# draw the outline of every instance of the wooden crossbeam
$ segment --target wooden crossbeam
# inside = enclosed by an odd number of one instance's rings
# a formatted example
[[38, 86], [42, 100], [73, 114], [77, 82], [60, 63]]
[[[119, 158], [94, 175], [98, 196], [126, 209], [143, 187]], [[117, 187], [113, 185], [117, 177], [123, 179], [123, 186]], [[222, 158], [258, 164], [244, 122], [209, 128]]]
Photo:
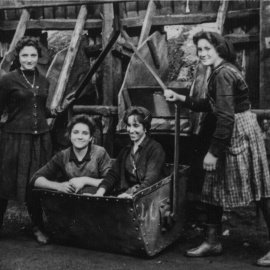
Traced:
[[[175, 25], [182, 24], [198, 24], [210, 22], [215, 22], [217, 17], [217, 13], [209, 13], [203, 14], [192, 14], [162, 15], [157, 15], [153, 16], [152, 21], [152, 25], [155, 26]], [[28, 21], [26, 25], [27, 29], [55, 30], [73, 30], [76, 24], [76, 19], [41, 19], [39, 20], [32, 20]], [[255, 16], [259, 16], [259, 9], [249, 9], [245, 10], [240, 10], [228, 11], [226, 19], [248, 19]], [[131, 18], [127, 18], [121, 19], [121, 24], [129, 28], [136, 27], [143, 27], [143, 20], [139, 17], [133, 17]], [[19, 21], [0, 21], [0, 30], [7, 31], [16, 30]], [[95, 29], [102, 28], [102, 19], [88, 19], [85, 23], [85, 29]]]
[[229, 1], [230, 0], [221, 0], [217, 16], [216, 23], [217, 32], [221, 34], [222, 36], [224, 29], [224, 25], [228, 9]]
[[44, 7], [48, 7], [69, 6], [80, 5], [97, 4], [113, 3], [128, 2], [134, 2], [134, 0], [75, 0], [77, 1], [71, 0], [42, 0], [42, 4], [40, 0], [10, 0], [10, 4], [6, 4], [4, 5], [0, 3], [0, 10], [17, 9], [33, 8]]
[[155, 13], [156, 5], [154, 1], [155, 0], [150, 0], [148, 4], [147, 11], [144, 20], [140, 36], [138, 44], [138, 47], [142, 44], [144, 40], [146, 40], [149, 35], [151, 28], [152, 24], [152, 20]]
[[30, 17], [30, 12], [26, 9], [24, 9], [21, 15], [20, 20], [17, 26], [16, 31], [14, 35], [13, 39], [11, 43], [8, 51], [5, 55], [0, 65], [1, 74], [8, 72], [14, 59], [14, 49], [18, 41], [24, 36], [26, 28], [26, 24]]
[[69, 47], [61, 72], [57, 85], [50, 107], [51, 110], [56, 110], [59, 105], [61, 101], [65, 91], [68, 81], [69, 77], [76, 55], [78, 51], [79, 46], [82, 33], [83, 33], [85, 21], [87, 16], [87, 7], [84, 5], [82, 5], [79, 13], [77, 21], [71, 40]]

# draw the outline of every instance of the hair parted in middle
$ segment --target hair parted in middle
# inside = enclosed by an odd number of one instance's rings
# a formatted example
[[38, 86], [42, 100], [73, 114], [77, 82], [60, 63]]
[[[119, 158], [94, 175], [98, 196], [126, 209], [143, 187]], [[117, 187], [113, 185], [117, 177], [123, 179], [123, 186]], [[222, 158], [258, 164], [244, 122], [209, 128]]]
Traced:
[[33, 46], [37, 50], [39, 59], [41, 56], [42, 58], [41, 49], [42, 51], [38, 38], [30, 36], [24, 36], [18, 41], [15, 47], [15, 57], [18, 61], [20, 51], [25, 47], [28, 46]]
[[68, 124], [67, 129], [66, 137], [70, 137], [72, 130], [76, 124], [80, 123], [84, 124], [88, 126], [90, 132], [90, 136], [93, 136], [96, 130], [96, 124], [92, 117], [89, 116], [85, 114], [81, 114], [77, 115], [74, 115], [76, 116], [72, 117]]
[[136, 115], [137, 117], [137, 121], [142, 124], [146, 131], [148, 133], [151, 127], [152, 116], [151, 114], [146, 108], [138, 106], [130, 106], [126, 111], [124, 116], [123, 121], [127, 126], [128, 122], [128, 118], [133, 115]]

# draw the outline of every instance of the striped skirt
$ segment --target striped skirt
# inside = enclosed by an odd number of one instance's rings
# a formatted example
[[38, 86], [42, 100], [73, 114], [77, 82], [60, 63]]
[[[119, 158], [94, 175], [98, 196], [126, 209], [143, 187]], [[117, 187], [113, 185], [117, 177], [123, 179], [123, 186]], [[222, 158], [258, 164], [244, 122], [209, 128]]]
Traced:
[[246, 206], [252, 201], [257, 201], [264, 197], [270, 197], [270, 179], [265, 147], [261, 129], [257, 122], [256, 115], [247, 110], [246, 112], [235, 114], [235, 122], [231, 142], [231, 146], [227, 148], [223, 155], [219, 157], [217, 162], [216, 171], [206, 173], [205, 179], [203, 187], [201, 200], [206, 203], [224, 207], [225, 208]]
[[40, 168], [48, 162], [52, 155], [52, 146], [50, 133], [48, 132], [41, 134], [34, 135], [30, 134], [11, 133], [1, 132], [0, 139], [0, 198], [2, 198], [24, 202], [26, 199], [27, 186], [32, 175]]

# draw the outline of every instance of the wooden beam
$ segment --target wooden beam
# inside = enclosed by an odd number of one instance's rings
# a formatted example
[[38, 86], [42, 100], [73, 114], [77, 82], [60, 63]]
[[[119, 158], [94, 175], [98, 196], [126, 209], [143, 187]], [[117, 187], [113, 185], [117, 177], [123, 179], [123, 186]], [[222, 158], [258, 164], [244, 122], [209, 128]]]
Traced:
[[50, 109], [53, 110], [57, 109], [61, 101], [67, 85], [71, 69], [75, 59], [79, 46], [82, 33], [84, 29], [84, 26], [87, 15], [87, 7], [84, 5], [82, 5], [79, 13], [77, 21], [71, 40], [69, 47], [61, 72], [57, 85], [52, 101], [50, 105]]
[[224, 29], [224, 25], [228, 9], [229, 1], [230, 0], [221, 0], [217, 16], [216, 23], [217, 32], [221, 34], [222, 36]]
[[26, 23], [29, 19], [30, 18], [30, 14], [28, 10], [26, 9], [24, 9], [21, 15], [20, 20], [17, 26], [16, 31], [14, 35], [13, 39], [11, 43], [8, 51], [5, 55], [0, 65], [0, 70], [2, 70], [1, 73], [3, 73], [8, 72], [12, 63], [14, 59], [14, 53], [13, 51], [17, 43], [24, 35], [26, 28]]
[[232, 43], [234, 44], [241, 43], [257, 42], [261, 41], [260, 40], [259, 34], [230, 34], [223, 36]]
[[[217, 13], [211, 13], [205, 14], [199, 13], [201, 14], [191, 14], [185, 15], [181, 14], [175, 15], [164, 15], [154, 16], [152, 19], [152, 25], [157, 26], [185, 24], [197, 24], [209, 22], [215, 22], [217, 17]], [[27, 29], [55, 30], [73, 30], [76, 24], [76, 19], [48, 19], [42, 20], [34, 20], [28, 21], [26, 25]], [[240, 19], [249, 18], [255, 16], [259, 16], [259, 9], [248, 9], [250, 10], [228, 11], [227, 14], [227, 19]], [[123, 26], [131, 27], [139, 27], [143, 26], [143, 22], [142, 18], [138, 17], [131, 18], [126, 18], [121, 20]], [[5, 31], [10, 31], [15, 30], [18, 24], [18, 21], [0, 21], [0, 30]], [[102, 28], [102, 19], [87, 19], [85, 25], [84, 29], [95, 29]]]
[[108, 116], [112, 116], [117, 115], [118, 111], [118, 107], [116, 106], [102, 106], [92, 105], [88, 106], [84, 105], [74, 105], [73, 107], [73, 111], [76, 113], [86, 113], [90, 114]]
[[267, 109], [270, 108], [270, 78], [269, 74], [270, 66], [270, 48], [269, 44], [270, 34], [270, 23], [269, 18], [270, 2], [269, 0], [265, 0], [261, 2], [260, 11], [260, 67], [260, 87], [259, 91], [260, 95], [260, 99], [259, 108], [263, 109]]
[[148, 4], [147, 11], [144, 20], [140, 36], [138, 44], [138, 47], [142, 44], [144, 40], [146, 40], [149, 35], [151, 28], [152, 24], [152, 20], [155, 12], [156, 6], [154, 0], [150, 0]]
[[40, 0], [10, 0], [10, 4], [6, 4], [4, 5], [0, 4], [0, 10], [17, 9], [33, 8], [42, 7], [48, 7], [69, 6], [79, 5], [98, 4], [113, 3], [128, 2], [134, 2], [134, 0], [75, 0], [77, 1], [71, 0], [64, 0], [66, 1], [58, 0], [42, 0], [42, 4]]
[[[50, 30], [74, 30], [76, 23], [77, 19], [47, 19], [43, 20], [42, 19], [38, 20], [33, 20], [27, 21], [26, 26], [27, 29], [31, 29]], [[84, 29], [98, 29], [102, 27], [102, 20], [100, 19], [89, 19], [85, 21]], [[18, 24], [18, 21], [0, 21], [0, 30], [5, 31], [10, 31], [15, 30]]]
[[[195, 14], [187, 14], [165, 15], [158, 15], [153, 17], [152, 21], [152, 25], [162, 26], [163, 25], [168, 25], [189, 24], [198, 24], [210, 22], [215, 22], [217, 18], [217, 13], [207, 13], [205, 14], [201, 13], [197, 13]], [[230, 19], [249, 18], [253, 16], [259, 16], [259, 9], [246, 9], [248, 10], [229, 11], [228, 10], [226, 19]], [[131, 27], [138, 27], [143, 25], [143, 21], [142, 18], [138, 17], [134, 17], [132, 18], [128, 18], [122, 19], [122, 23], [124, 26]]]

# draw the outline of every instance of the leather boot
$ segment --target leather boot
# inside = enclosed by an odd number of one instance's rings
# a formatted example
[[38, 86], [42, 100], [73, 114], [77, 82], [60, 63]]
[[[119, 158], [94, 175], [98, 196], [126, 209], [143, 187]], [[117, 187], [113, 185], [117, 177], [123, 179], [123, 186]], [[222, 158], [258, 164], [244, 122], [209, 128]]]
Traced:
[[35, 236], [38, 243], [44, 245], [48, 244], [49, 242], [49, 236], [40, 228], [36, 226], [34, 227], [33, 228], [33, 232]]
[[208, 224], [207, 227], [206, 236], [206, 240], [199, 246], [195, 248], [186, 251], [185, 255], [189, 257], [198, 257], [213, 256], [220, 255], [222, 252], [222, 246], [219, 239], [220, 233], [221, 230], [219, 225], [215, 224]]
[[[270, 198], [262, 198], [258, 203], [262, 211], [265, 221], [267, 225], [268, 231], [268, 243], [270, 240]], [[270, 250], [266, 255], [259, 259], [256, 263], [259, 266], [270, 267]]]
[[256, 263], [258, 266], [270, 267], [270, 250], [266, 255], [259, 259]]

